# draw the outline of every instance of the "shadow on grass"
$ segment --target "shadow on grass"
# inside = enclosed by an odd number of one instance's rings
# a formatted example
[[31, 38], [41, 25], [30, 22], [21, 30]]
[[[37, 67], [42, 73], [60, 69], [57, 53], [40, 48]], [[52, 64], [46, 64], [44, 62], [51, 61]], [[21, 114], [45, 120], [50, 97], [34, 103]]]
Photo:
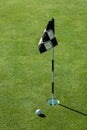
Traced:
[[84, 113], [74, 109], [69, 107], [62, 104], [58, 104], [61, 106], [65, 108], [75, 112], [84, 116], [87, 116], [87, 114]]
[[47, 116], [44, 114], [40, 114], [39, 117], [44, 118]]

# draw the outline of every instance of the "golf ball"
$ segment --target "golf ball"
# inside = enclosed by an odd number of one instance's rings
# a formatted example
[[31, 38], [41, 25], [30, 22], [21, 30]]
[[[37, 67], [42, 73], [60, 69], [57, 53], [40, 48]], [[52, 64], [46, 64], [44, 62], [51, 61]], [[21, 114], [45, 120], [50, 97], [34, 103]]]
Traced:
[[37, 109], [35, 113], [38, 115], [39, 115], [43, 112], [39, 109]]

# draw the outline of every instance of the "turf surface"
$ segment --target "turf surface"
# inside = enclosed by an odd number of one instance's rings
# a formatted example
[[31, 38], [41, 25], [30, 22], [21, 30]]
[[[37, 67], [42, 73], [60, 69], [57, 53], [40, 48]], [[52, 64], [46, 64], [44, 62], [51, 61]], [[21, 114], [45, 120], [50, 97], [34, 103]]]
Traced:
[[[51, 0], [45, 1], [47, 0], [34, 0], [36, 1], [28, 0], [0, 0], [0, 130], [87, 130], [87, 0]], [[55, 29], [56, 35], [59, 45], [55, 49], [55, 97], [60, 100], [61, 105], [53, 107], [46, 104], [47, 99], [51, 98], [51, 50], [45, 53], [40, 55], [37, 46], [42, 33], [47, 23], [53, 16], [55, 20]], [[39, 108], [42, 110], [46, 117], [44, 118], [39, 117], [35, 114], [35, 110]]]

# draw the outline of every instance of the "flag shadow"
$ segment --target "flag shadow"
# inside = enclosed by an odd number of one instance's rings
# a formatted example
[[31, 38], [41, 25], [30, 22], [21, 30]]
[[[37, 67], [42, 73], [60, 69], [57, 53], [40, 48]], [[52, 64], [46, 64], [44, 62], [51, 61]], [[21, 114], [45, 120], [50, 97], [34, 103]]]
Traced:
[[87, 114], [74, 109], [62, 104], [58, 104], [61, 106], [72, 111], [82, 115], [85, 116], [87, 116]]

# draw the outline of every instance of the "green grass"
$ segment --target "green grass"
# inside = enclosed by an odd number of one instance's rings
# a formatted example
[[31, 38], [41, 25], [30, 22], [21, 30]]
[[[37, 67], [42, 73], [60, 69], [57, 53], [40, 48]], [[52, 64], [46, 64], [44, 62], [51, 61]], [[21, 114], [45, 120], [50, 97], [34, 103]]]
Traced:
[[[55, 22], [55, 30], [57, 39], [59, 43], [59, 46], [55, 47], [55, 97], [60, 100], [61, 104], [81, 112], [87, 114], [87, 1], [85, 0], [49, 0], [48, 2], [45, 0], [33, 0], [0, 0], [0, 130], [87, 130], [87, 116], [81, 115], [81, 114], [65, 108], [59, 105], [54, 107], [52, 107], [46, 104], [47, 99], [51, 98], [51, 50], [47, 52], [40, 55], [37, 46], [42, 33], [48, 21], [54, 16]], [[46, 116], [46, 118], [41, 118], [36, 115], [34, 111], [39, 108], [40, 108]]]

